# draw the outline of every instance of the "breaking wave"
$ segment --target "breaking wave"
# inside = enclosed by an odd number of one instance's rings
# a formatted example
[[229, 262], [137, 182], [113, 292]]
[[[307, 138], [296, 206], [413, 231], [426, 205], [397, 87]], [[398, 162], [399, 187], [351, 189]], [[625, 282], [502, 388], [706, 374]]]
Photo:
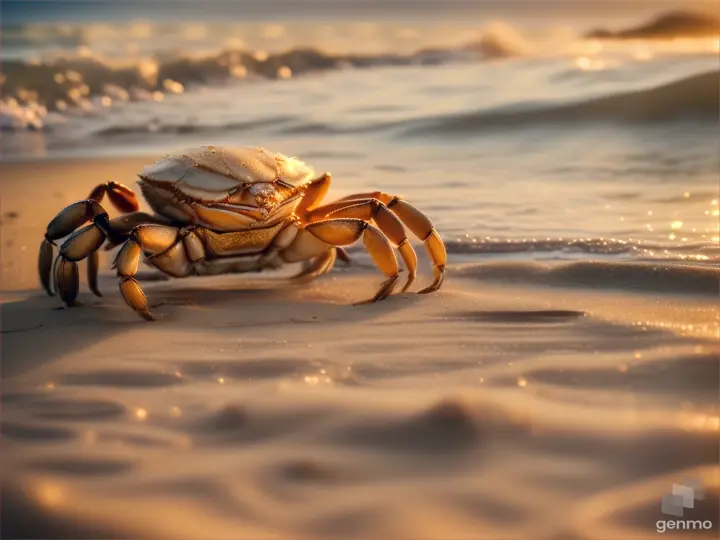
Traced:
[[[202, 87], [235, 84], [241, 80], [283, 79], [326, 71], [401, 66], [426, 66], [544, 56], [566, 60], [575, 55], [567, 48], [567, 36], [543, 44], [550, 49], [539, 52], [539, 45], [510, 25], [498, 21], [457, 40], [461, 45], [422, 48], [433, 39], [422, 39], [401, 53], [397, 41], [387, 46], [388, 52], [367, 53], [335, 52], [331, 46], [291, 47], [279, 52], [266, 52], [243, 45], [224, 43], [233, 29], [201, 26], [212, 40], [211, 48], [199, 52], [200, 45], [185, 35], [177, 35], [179, 26], [168, 23], [135, 24], [125, 28], [96, 24], [29, 24], [3, 28], [4, 63], [0, 79], [0, 131], [48, 130], [68, 117], [101, 115], [106, 108], [128, 102], [160, 102], [169, 96]], [[686, 116], [718, 118], [717, 77], [707, 74], [649, 90], [603, 97], [572, 104], [514, 103], [503, 108], [483, 109], [450, 116], [399, 121], [348, 128], [338, 124], [326, 125], [301, 119], [268, 122], [293, 134], [331, 133], [401, 127], [411, 133], [431, 131], [466, 133], [488, 127], [609, 120], [616, 121], [661, 121]], [[127, 118], [130, 124], [100, 127], [101, 136], [140, 132], [171, 134], [243, 130], [248, 126], [242, 122], [206, 126], [181, 122], [156, 126], [149, 111], [142, 122]], [[712, 17], [683, 18], [676, 12], [641, 28], [661, 28], [678, 32], [689, 26], [715, 28]], [[127, 36], [127, 44], [118, 45]]]
[[[521, 56], [527, 49], [520, 35], [505, 25], [496, 24], [489, 27], [478, 40], [453, 48], [426, 48], [404, 54], [392, 52], [376, 54], [333, 53], [310, 47], [292, 48], [283, 52], [269, 53], [244, 49], [227, 49], [213, 54], [156, 54], [148, 57], [118, 59], [96, 54], [81, 44], [75, 52], [48, 53], [41, 59], [6, 59], [0, 81], [5, 96], [12, 96], [0, 101], [0, 129], [43, 129], [47, 112], [87, 111], [113, 103], [132, 101], [162, 101], [166, 95], [182, 93], [188, 87], [225, 84], [244, 79], [286, 79], [295, 76], [331, 70], [356, 69], [391, 66], [435, 65], [453, 62], [486, 60]], [[52, 37], [73, 42], [81, 38], [71, 32]]]
[[387, 122], [372, 122], [351, 126], [311, 121], [301, 117], [282, 115], [259, 120], [218, 124], [186, 123], [147, 123], [111, 126], [98, 130], [94, 134], [101, 137], [111, 137], [138, 134], [193, 134], [214, 135], [262, 129], [279, 134], [301, 136], [387, 132], [399, 137], [468, 135], [489, 130], [571, 125], [599, 122], [626, 122], [635, 124], [668, 122], [688, 119], [699, 120], [706, 123], [716, 123], [720, 110], [719, 73], [711, 72], [690, 77], [652, 89], [618, 94], [562, 105], [537, 105], [504, 107], [435, 117]]

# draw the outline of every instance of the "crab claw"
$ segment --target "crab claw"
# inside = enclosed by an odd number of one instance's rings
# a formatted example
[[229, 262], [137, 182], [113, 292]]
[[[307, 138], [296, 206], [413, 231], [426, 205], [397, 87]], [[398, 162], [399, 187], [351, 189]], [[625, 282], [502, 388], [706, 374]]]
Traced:
[[51, 243], [46, 239], [44, 239], [41, 244], [38, 259], [38, 271], [41, 283], [43, 287], [49, 296], [54, 296], [54, 293], [51, 287], [51, 282], [53, 262], [53, 248]]
[[55, 274], [56, 282], [56, 289], [63, 302], [69, 307], [77, 305], [76, 299], [79, 291], [79, 277], [77, 263], [64, 259], [61, 255], [56, 262], [56, 270]]
[[139, 210], [139, 204], [136, 196], [132, 189], [122, 184], [111, 181], [107, 183], [107, 193], [110, 200], [115, 207], [122, 212], [127, 213], [135, 212]]
[[66, 236], [95, 216], [106, 212], [94, 199], [91, 199], [71, 204], [64, 209], [48, 224], [46, 232], [46, 238], [50, 241], [56, 240]]

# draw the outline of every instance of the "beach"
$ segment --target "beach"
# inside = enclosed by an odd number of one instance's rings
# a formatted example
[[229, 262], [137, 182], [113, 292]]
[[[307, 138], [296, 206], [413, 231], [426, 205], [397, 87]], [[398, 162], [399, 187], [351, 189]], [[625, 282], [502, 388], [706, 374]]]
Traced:
[[[243, 2], [164, 5], [55, 2], [37, 10], [4, 9], [0, 112], [0, 488], [0, 535], [4, 538], [290, 540], [332, 539], [465, 540], [627, 540], [716, 538], [719, 528], [720, 270], [717, 19], [702, 1], [697, 13], [675, 1], [602, 4], [554, 0], [506, 3], [451, 1], [440, 10], [435, 3], [361, 2]], [[99, 298], [90, 292], [81, 260], [80, 306], [69, 308], [43, 291], [38, 276], [38, 252], [49, 222], [66, 206], [86, 198], [97, 184], [120, 181], [140, 195], [137, 173], [170, 152], [202, 145], [255, 146], [297, 157], [333, 179], [325, 202], [376, 189], [403, 198], [429, 216], [448, 250], [444, 287], [432, 294], [415, 294], [432, 282], [431, 264], [420, 240], [409, 236], [419, 256], [418, 277], [410, 290], [376, 303], [355, 305], [373, 296], [385, 278], [359, 243], [348, 248], [350, 259], [314, 281], [297, 280], [298, 264], [267, 272], [170, 279], [143, 263], [137, 277], [158, 320], [145, 322], [124, 303], [112, 263], [118, 249], [100, 252]]]
[[[83, 289], [80, 308], [63, 309], [36, 286], [34, 251], [55, 201], [48, 197], [33, 205], [21, 191], [3, 202], [23, 216], [36, 212], [29, 225], [3, 226], [3, 260], [12, 259], [12, 290], [3, 291], [2, 317], [4, 534], [9, 538], [564, 538], [655, 538], [661, 496], [684, 477], [703, 479], [710, 495], [695, 512], [716, 524], [718, 404], [718, 269], [634, 262], [450, 262], [446, 286], [432, 295], [398, 294], [374, 305], [351, 305], [371, 295], [382, 276], [359, 250], [352, 250], [353, 263], [308, 284], [288, 284], [286, 274], [156, 281], [149, 269], [142, 284], [161, 320], [146, 324], [126, 307], [109, 270], [102, 273], [100, 299]], [[70, 197], [107, 171], [122, 172], [136, 164], [132, 159], [35, 165], [1, 165], [1, 177], [23, 176], [23, 186], [47, 186], [50, 169]], [[716, 530], [686, 532], [687, 538], [712, 537]], [[420, 280], [429, 280], [428, 262], [422, 257]]]

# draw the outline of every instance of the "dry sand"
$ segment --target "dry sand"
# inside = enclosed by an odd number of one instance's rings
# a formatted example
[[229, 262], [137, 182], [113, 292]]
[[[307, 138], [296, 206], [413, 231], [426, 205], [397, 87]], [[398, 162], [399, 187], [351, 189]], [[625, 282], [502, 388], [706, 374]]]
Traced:
[[229, 276], [143, 283], [162, 320], [145, 324], [124, 305], [105, 263], [101, 299], [82, 291], [82, 308], [54, 309], [58, 301], [41, 294], [35, 274], [35, 253], [46, 223], [61, 206], [83, 197], [96, 182], [110, 179], [129, 182], [140, 160], [0, 165], [2, 205], [2, 447], [0, 471], [3, 488], [2, 525], [3, 538], [314, 539], [656, 539], [661, 497], [686, 478], [703, 479], [708, 495], [685, 514], [691, 520], [713, 520], [713, 531], [666, 532], [662, 538], [716, 538], [718, 523], [718, 387], [720, 383], [717, 269], [630, 263], [492, 263], [452, 259], [445, 287], [435, 295], [400, 294], [374, 305], [350, 305], [370, 295], [382, 278], [360, 251], [354, 253], [355, 262], [309, 284], [290, 285], [280, 276]]

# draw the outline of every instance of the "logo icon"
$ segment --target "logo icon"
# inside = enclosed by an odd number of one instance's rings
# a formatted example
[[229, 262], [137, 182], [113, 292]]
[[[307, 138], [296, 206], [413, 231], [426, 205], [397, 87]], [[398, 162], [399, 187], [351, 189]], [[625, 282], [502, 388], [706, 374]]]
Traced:
[[661, 503], [661, 511], [663, 514], [677, 517], [683, 517], [685, 509], [690, 509], [694, 508], [696, 500], [702, 500], [704, 497], [704, 492], [699, 481], [692, 479], [685, 479], [683, 484], [673, 484], [671, 493], [663, 495]]

